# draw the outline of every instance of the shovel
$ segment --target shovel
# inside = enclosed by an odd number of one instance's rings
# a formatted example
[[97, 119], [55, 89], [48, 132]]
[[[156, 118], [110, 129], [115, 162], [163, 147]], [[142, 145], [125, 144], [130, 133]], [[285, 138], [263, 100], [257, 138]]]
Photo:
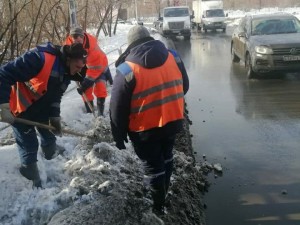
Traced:
[[[82, 96], [84, 98], [85, 104], [86, 102], [89, 108], [93, 114], [94, 118], [97, 118], [95, 113], [94, 108], [88, 100], [86, 95], [83, 91]], [[77, 87], [80, 88], [81, 87], [79, 82], [77, 81], [76, 80]]]
[[[54, 130], [56, 129], [52, 126], [36, 122], [20, 118], [15, 118], [15, 122], [24, 124], [29, 125], [35, 126], [41, 128], [52, 130]], [[92, 138], [89, 136], [84, 134], [69, 130], [63, 129], [62, 128], [62, 133], [64, 133], [73, 135], [77, 136], [82, 137]]]

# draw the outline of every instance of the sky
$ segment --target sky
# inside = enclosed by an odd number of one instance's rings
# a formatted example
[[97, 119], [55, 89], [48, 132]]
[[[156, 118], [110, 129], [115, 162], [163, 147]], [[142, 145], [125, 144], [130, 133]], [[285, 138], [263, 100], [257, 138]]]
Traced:
[[[90, 146], [87, 139], [74, 136], [66, 135], [57, 138], [57, 143], [65, 148], [65, 153], [49, 161], [45, 160], [41, 155], [39, 150], [38, 157], [38, 165], [44, 189], [32, 189], [32, 182], [27, 180], [19, 174], [18, 168], [20, 163], [16, 145], [12, 140], [12, 131], [11, 128], [2, 129], [8, 125], [0, 122], [0, 143], [7, 142], [12, 144], [0, 146], [0, 225], [37, 224], [48, 221], [52, 216], [63, 207], [82, 201], [88, 201], [92, 199], [89, 194], [78, 197], [78, 178], [73, 175], [72, 170], [80, 170], [84, 171], [87, 167], [91, 170], [100, 170], [104, 167], [108, 167], [116, 170], [126, 162], [125, 157], [137, 158], [130, 144], [126, 144], [128, 150], [120, 152], [109, 139], [103, 138], [103, 142]], [[69, 86], [62, 100], [61, 107], [61, 115], [64, 127], [67, 129], [86, 134], [94, 133], [97, 126], [109, 127], [109, 122], [108, 109], [110, 98], [111, 87], [108, 87], [109, 96], [106, 98], [105, 117], [100, 119], [95, 119], [92, 114], [84, 114], [84, 106], [81, 97], [77, 92], [74, 83]], [[100, 36], [99, 41], [101, 47], [107, 54], [112, 74], [114, 77], [115, 71], [114, 62], [119, 57], [118, 48], [124, 51], [126, 47], [126, 36], [128, 31], [132, 25], [120, 24], [119, 23], [116, 36], [110, 37]], [[108, 165], [109, 163], [88, 154], [90, 149], [96, 147], [110, 150], [115, 156], [117, 162], [113, 165]], [[233, 26], [237, 24], [241, 16], [246, 14], [242, 11], [228, 11], [229, 15], [232, 19], [228, 26]], [[300, 8], [290, 8], [285, 10], [292, 13], [297, 12], [296, 16], [300, 17]], [[273, 12], [279, 9], [264, 9], [260, 11], [251, 11], [250, 13], [257, 14], [263, 12]], [[151, 32], [154, 38], [165, 42], [165, 39], [155, 32]], [[88, 31], [93, 34], [96, 31], [90, 30]], [[108, 143], [104, 143], [105, 139]]]

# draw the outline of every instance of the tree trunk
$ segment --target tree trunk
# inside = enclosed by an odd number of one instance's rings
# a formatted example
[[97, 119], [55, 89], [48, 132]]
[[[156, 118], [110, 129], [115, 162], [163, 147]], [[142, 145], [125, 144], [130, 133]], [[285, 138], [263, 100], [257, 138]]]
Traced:
[[118, 9], [118, 11], [115, 22], [113, 34], [116, 35], [117, 24], [118, 18], [119, 20], [119, 15], [122, 5], [122, 3], [120, 3]]
[[86, 30], [87, 28], [87, 20], [88, 10], [88, 6], [89, 0], [86, 0], [85, 13], [85, 17], [84, 15], [85, 18], [84, 19], [83, 30]]
[[44, 0], [41, 0], [41, 1], [38, 11], [35, 22], [34, 22], [32, 31], [31, 36], [29, 41], [27, 50], [29, 50], [31, 48], [31, 44], [33, 40], [34, 35], [37, 23], [39, 21], [38, 19], [41, 12], [41, 10]]

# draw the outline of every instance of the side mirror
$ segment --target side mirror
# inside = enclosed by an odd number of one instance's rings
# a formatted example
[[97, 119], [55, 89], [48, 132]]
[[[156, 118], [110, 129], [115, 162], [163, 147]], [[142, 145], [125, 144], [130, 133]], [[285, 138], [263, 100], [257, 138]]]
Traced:
[[194, 19], [194, 15], [190, 15], [190, 19]]
[[228, 13], [226, 13], [226, 17], [228, 17]]
[[205, 18], [205, 15], [202, 15], [202, 18]]

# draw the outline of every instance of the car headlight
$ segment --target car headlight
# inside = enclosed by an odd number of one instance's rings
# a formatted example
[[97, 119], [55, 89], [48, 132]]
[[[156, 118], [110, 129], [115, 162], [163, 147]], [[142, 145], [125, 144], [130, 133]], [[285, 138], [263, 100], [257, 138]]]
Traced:
[[256, 46], [255, 49], [256, 53], [263, 54], [272, 54], [273, 52], [274, 51], [270, 48], [266, 46]]
[[190, 29], [190, 25], [189, 24], [185, 24], [184, 28], [186, 29]]

